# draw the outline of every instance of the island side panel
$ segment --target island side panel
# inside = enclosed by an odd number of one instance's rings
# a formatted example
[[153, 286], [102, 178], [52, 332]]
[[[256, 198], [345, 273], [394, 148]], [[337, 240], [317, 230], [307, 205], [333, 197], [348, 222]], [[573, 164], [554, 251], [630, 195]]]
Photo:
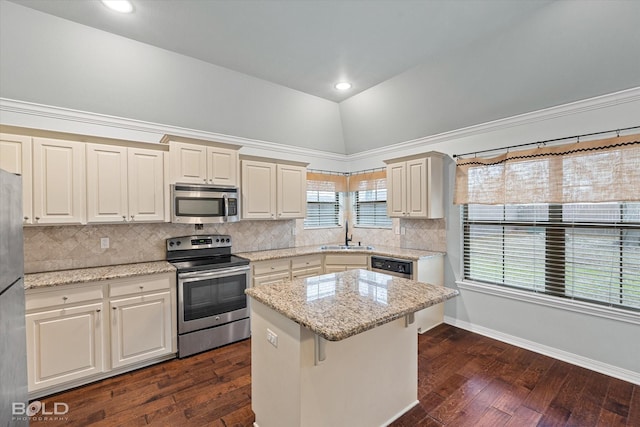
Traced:
[[[251, 334], [252, 409], [256, 415], [255, 426], [260, 427], [301, 427], [300, 360], [301, 349], [300, 340], [300, 326], [257, 301], [251, 299]], [[275, 348], [267, 339], [267, 329], [273, 331], [277, 336], [278, 342]]]
[[405, 319], [401, 318], [340, 341], [326, 342], [326, 359], [314, 367], [314, 347], [313, 332], [303, 328], [301, 332], [303, 347], [301, 366], [302, 426], [309, 427], [344, 426], [357, 427], [366, 427], [387, 425], [418, 403], [417, 397], [418, 371], [417, 327], [415, 323], [405, 327]]
[[[417, 331], [415, 323], [406, 328], [404, 317], [343, 340], [334, 342], [326, 341], [326, 359], [316, 366], [314, 362], [314, 333], [253, 299], [251, 305], [252, 339], [252, 408], [256, 416], [256, 427], [319, 427], [347, 425], [351, 427], [365, 427], [386, 425], [417, 404]], [[278, 348], [274, 347], [267, 339], [267, 328], [278, 334]]]

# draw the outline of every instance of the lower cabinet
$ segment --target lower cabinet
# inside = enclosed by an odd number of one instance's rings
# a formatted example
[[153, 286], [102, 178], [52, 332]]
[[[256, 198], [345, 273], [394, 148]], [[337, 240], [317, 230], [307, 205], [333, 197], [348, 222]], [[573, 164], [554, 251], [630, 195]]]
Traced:
[[289, 257], [284, 259], [281, 259], [262, 261], [252, 263], [252, 272], [253, 276], [252, 283], [253, 286], [266, 285], [271, 284], [290, 279], [290, 261]]
[[105, 333], [103, 302], [96, 303], [44, 311], [39, 311], [26, 315], [28, 376], [28, 387], [30, 392], [98, 374], [104, 371], [103, 344]]
[[369, 261], [369, 256], [365, 254], [327, 254], [325, 257], [325, 267], [324, 269], [325, 273], [329, 273], [340, 272], [352, 269], [368, 269]]
[[171, 319], [172, 305], [169, 291], [166, 292], [113, 300], [110, 302], [111, 332], [111, 368], [117, 368], [129, 365], [167, 354], [172, 353], [171, 338], [172, 334], [171, 325]]
[[28, 290], [26, 294], [26, 320], [28, 379], [28, 389], [31, 398], [50, 394], [169, 358], [176, 352], [176, 299], [175, 273], [161, 274]]
[[299, 256], [291, 259], [291, 279], [298, 279], [321, 275], [324, 273], [322, 259], [322, 255], [310, 255], [306, 256]]

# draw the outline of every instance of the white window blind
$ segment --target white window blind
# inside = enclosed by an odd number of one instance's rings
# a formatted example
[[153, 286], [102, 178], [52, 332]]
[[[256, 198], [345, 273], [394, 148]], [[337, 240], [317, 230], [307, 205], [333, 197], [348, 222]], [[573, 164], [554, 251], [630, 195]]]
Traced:
[[391, 219], [387, 214], [387, 201], [386, 170], [380, 170], [364, 173], [354, 174], [349, 177], [349, 189], [353, 194], [353, 207], [355, 219], [355, 224], [360, 226], [381, 227], [391, 227], [392, 223]]
[[595, 141], [513, 152], [492, 158], [479, 159], [473, 158], [459, 160], [456, 175], [455, 202], [462, 205], [464, 277], [469, 280], [500, 285], [572, 300], [586, 301], [640, 312], [640, 134]]
[[591, 302], [628, 309], [640, 310], [640, 203], [635, 202], [580, 204], [480, 205], [468, 205], [463, 208], [464, 268], [465, 279], [507, 286], [560, 297]]
[[304, 221], [304, 228], [317, 228], [337, 226], [340, 225], [340, 214], [344, 191], [346, 191], [346, 176], [339, 174], [319, 173], [309, 172], [307, 175], [307, 215]]

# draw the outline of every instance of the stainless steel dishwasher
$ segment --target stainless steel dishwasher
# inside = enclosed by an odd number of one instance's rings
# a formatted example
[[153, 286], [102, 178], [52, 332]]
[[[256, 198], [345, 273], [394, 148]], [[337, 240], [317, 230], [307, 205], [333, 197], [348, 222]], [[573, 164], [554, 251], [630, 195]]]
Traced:
[[413, 279], [413, 262], [409, 260], [378, 256], [371, 256], [371, 271], [379, 272], [402, 278]]

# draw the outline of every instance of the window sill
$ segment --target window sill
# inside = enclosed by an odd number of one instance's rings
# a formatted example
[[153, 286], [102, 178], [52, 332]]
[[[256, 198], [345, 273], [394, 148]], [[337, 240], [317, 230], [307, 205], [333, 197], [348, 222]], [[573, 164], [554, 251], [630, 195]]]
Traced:
[[330, 226], [323, 226], [305, 227], [302, 229], [307, 230], [312, 230], [331, 229], [339, 229], [343, 227], [339, 225], [332, 225]]
[[640, 313], [628, 311], [616, 308], [607, 307], [580, 301], [564, 299], [499, 286], [469, 281], [455, 281], [459, 288], [481, 293], [487, 294], [545, 306], [604, 318], [629, 323], [640, 325]]
[[355, 224], [354, 227], [354, 228], [373, 229], [377, 229], [392, 230], [392, 226], [375, 226], [359, 225]]

